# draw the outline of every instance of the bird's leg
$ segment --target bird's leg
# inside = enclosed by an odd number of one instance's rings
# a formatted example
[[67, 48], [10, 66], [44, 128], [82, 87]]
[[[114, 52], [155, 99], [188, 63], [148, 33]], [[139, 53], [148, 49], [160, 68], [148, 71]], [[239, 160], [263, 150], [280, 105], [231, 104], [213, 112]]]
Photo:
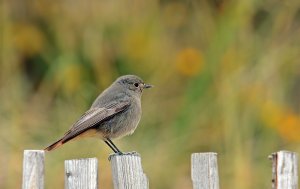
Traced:
[[118, 153], [118, 150], [117, 150], [106, 140], [103, 141], [116, 153]]
[[117, 149], [117, 152], [115, 153], [123, 154], [112, 141], [108, 138], [107, 139], [107, 140], [110, 144], [111, 145], [113, 146], [116, 151]]

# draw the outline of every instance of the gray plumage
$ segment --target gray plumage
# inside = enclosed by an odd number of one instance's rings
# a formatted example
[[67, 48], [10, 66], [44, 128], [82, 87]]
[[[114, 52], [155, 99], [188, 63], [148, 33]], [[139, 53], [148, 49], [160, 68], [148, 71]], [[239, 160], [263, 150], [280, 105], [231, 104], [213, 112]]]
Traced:
[[67, 131], [63, 137], [46, 148], [45, 149], [46, 151], [50, 151], [75, 138], [90, 136], [88, 137], [99, 137], [106, 142], [113, 151], [121, 153], [119, 149], [112, 143], [111, 139], [122, 137], [133, 133], [137, 126], [140, 120], [142, 111], [141, 106], [141, 98], [143, 89], [152, 87], [152, 86], [144, 83], [142, 79], [134, 75], [126, 75], [120, 77], [101, 93], [93, 103], [90, 109], [82, 115], [76, 123]]

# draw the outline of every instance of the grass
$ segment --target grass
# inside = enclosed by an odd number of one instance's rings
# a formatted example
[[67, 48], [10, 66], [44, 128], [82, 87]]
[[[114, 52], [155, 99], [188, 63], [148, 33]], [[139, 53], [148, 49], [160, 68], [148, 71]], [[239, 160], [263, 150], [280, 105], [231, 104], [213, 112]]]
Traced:
[[[298, 151], [300, 116], [299, 86], [300, 77], [299, 68], [300, 28], [299, 21], [300, 3], [296, 1], [283, 2], [253, 1], [179, 1], [173, 2], [165, 1], [123, 2], [101, 1], [65, 2], [25, 1], [17, 5], [11, 2], [5, 1], [0, 3], [1, 13], [1, 28], [0, 101], [0, 161], [4, 165], [0, 177], [0, 188], [17, 188], [21, 185], [22, 162], [22, 153], [24, 149], [41, 149], [62, 135], [90, 105], [100, 92], [106, 88], [117, 76], [125, 74], [137, 74], [156, 87], [143, 94], [143, 116], [139, 127], [133, 135], [115, 142], [125, 151], [138, 151], [141, 155], [144, 168], [150, 179], [151, 188], [191, 188], [189, 161], [191, 152], [214, 151], [219, 154], [220, 181], [222, 188], [261, 188], [270, 186], [271, 166], [266, 157], [271, 153], [283, 149]], [[63, 188], [63, 160], [72, 158], [95, 157], [99, 158], [100, 184], [102, 188], [112, 188], [110, 166], [107, 157], [110, 152], [103, 142], [95, 139], [88, 139], [68, 144], [54, 152], [46, 155], [46, 188]]]

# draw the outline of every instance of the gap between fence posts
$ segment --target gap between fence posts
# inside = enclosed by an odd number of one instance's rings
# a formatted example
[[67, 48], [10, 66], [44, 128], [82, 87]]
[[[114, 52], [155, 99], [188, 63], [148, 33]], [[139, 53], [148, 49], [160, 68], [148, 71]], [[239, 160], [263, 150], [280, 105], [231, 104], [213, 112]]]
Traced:
[[270, 155], [269, 157], [272, 161], [272, 189], [298, 189], [298, 157], [297, 153], [293, 152], [285, 151], [280, 151]]
[[193, 183], [193, 188], [196, 189], [219, 189], [219, 179], [218, 170], [217, 157], [217, 153], [209, 152], [205, 153], [193, 153], [191, 157], [191, 175]]
[[126, 154], [122, 155], [114, 154], [109, 157], [109, 159], [111, 163], [113, 178], [114, 189], [148, 189], [149, 187], [148, 179], [147, 178], [143, 171], [141, 162], [141, 158], [139, 154], [137, 153], [129, 153], [131, 154]]
[[98, 160], [95, 158], [88, 158], [84, 159], [80, 159], [66, 160], [65, 163], [65, 189], [98, 189]]
[[44, 161], [45, 157], [44, 152], [43, 150], [24, 150], [23, 161], [23, 172], [22, 189], [43, 189], [44, 187], [44, 169], [45, 171], [44, 165]]

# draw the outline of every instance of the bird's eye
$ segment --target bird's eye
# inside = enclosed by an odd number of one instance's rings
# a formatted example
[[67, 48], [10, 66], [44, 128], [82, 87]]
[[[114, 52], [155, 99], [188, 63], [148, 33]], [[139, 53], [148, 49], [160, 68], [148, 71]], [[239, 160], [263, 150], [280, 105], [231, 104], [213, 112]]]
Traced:
[[134, 83], [134, 86], [137, 87], [140, 85], [138, 83]]

